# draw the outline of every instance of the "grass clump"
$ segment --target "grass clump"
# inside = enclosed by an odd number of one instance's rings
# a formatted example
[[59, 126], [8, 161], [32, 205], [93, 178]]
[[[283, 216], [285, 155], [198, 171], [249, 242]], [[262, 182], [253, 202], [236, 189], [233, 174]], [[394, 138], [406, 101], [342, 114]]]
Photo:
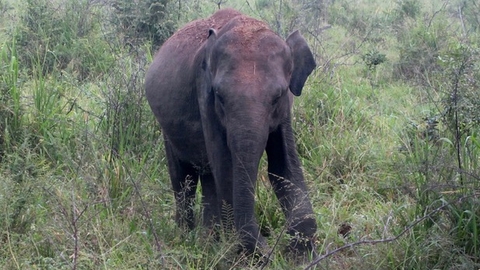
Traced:
[[33, 1], [29, 0], [21, 7], [23, 11], [18, 18], [19, 27], [15, 29], [13, 34], [18, 50], [22, 52], [19, 56], [20, 64], [32, 72], [37, 69], [44, 75], [61, 70], [66, 70], [70, 73], [74, 73], [80, 79], [84, 79], [90, 76], [98, 76], [113, 64], [111, 55], [104, 52], [108, 50], [107, 44], [97, 35], [100, 19], [96, 12], [100, 12], [94, 2], [89, 0], [75, 1], [61, 1], [49, 0]]

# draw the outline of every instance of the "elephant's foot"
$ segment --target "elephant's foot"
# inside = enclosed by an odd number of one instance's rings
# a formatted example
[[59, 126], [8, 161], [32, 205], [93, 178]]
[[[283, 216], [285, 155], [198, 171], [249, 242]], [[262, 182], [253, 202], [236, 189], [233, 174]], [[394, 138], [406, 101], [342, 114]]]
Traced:
[[303, 258], [307, 259], [311, 256], [315, 256], [316, 251], [315, 250], [315, 243], [314, 239], [301, 237], [294, 237], [290, 242], [290, 243], [286, 248], [286, 252], [291, 255], [298, 258]]
[[289, 257], [300, 263], [304, 262], [310, 258], [315, 256], [315, 240], [316, 224], [315, 219], [311, 218], [305, 218], [289, 229], [288, 233], [291, 237], [290, 243], [286, 248], [286, 252]]
[[302, 237], [297, 236], [290, 240], [290, 244], [286, 247], [285, 252], [285, 256], [289, 261], [293, 262], [298, 265], [304, 264], [310, 261], [316, 257], [315, 243], [315, 239]]
[[271, 253], [267, 251], [269, 246], [265, 245], [261, 248], [256, 248], [253, 252], [244, 248], [245, 247], [241, 245], [239, 249], [237, 259], [242, 262], [240, 264], [246, 267], [263, 267], [267, 265], [271, 262], [271, 258], [267, 255]]

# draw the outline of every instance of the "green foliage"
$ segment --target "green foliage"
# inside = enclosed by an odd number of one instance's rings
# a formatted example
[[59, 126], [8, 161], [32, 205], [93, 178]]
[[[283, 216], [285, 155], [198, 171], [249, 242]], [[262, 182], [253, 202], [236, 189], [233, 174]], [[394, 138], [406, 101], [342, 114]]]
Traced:
[[263, 0], [261, 1], [254, 1], [254, 6], [252, 7], [250, 3], [251, 11], [256, 17], [259, 17], [270, 25], [270, 28], [281, 36], [285, 38], [291, 33], [296, 30], [302, 29], [304, 34], [309, 33], [320, 34], [322, 31], [331, 26], [324, 26], [327, 19], [327, 5], [326, 1], [322, 0], [307, 1], [303, 0], [297, 1], [281, 1], [277, 2], [273, 1]]
[[25, 10], [20, 15], [20, 23], [14, 34], [18, 50], [22, 52], [19, 56], [19, 63], [32, 71], [38, 67], [42, 68], [41, 73], [47, 74], [57, 70], [66, 70], [77, 75], [81, 80], [91, 76], [97, 76], [111, 66], [112, 62], [111, 56], [104, 53], [108, 46], [97, 36], [93, 32], [99, 25], [100, 16], [96, 16], [93, 1], [87, 0], [78, 1], [28, 0], [25, 4]]
[[[414, 240], [405, 255], [405, 262], [408, 268], [436, 268], [447, 265], [463, 265], [468, 268], [475, 267], [478, 263], [477, 259], [479, 254], [478, 232], [479, 226], [478, 219], [479, 215], [478, 192], [479, 187], [478, 180], [479, 170], [478, 166], [459, 170], [457, 160], [455, 147], [445, 138], [435, 141], [428, 141], [422, 137], [417, 137], [410, 151], [406, 156], [405, 164], [409, 170], [402, 173], [409, 176], [403, 178], [403, 181], [407, 180], [403, 187], [416, 202], [414, 212], [415, 216], [422, 216], [438, 207], [442, 207], [438, 213], [430, 217], [412, 231], [412, 236]], [[471, 162], [469, 159], [478, 160], [479, 147], [470, 147], [469, 156], [462, 156], [462, 167]]]
[[136, 58], [132, 55], [119, 57], [116, 63], [118, 71], [110, 73], [106, 79], [105, 83], [102, 87], [102, 94], [104, 102], [102, 107], [105, 108], [102, 119], [99, 126], [103, 132], [107, 135], [108, 144], [110, 148], [109, 158], [121, 157], [129, 153], [141, 155], [151, 151], [150, 142], [159, 137], [157, 125], [144, 96], [143, 83], [145, 75], [146, 57], [140, 57]]
[[458, 126], [460, 135], [467, 135], [471, 130], [480, 128], [480, 113], [478, 109], [480, 102], [478, 86], [478, 79], [480, 79], [480, 65], [477, 64], [480, 59], [479, 50], [473, 45], [459, 43], [450, 45], [450, 49], [439, 57], [439, 64], [443, 67], [442, 77], [438, 79], [438, 86], [444, 94], [444, 98], [442, 100], [442, 104], [445, 109], [445, 120], [454, 134]]
[[[458, 181], [460, 185], [458, 187], [460, 194], [464, 196], [461, 200], [450, 208], [451, 221], [453, 225], [452, 232], [455, 236], [455, 244], [463, 248], [465, 253], [478, 258], [480, 254], [479, 236], [478, 232], [480, 228], [479, 224], [480, 210], [477, 191], [479, 187], [478, 180], [480, 173], [479, 161], [480, 147], [476, 139], [480, 130], [480, 116], [478, 110], [480, 105], [478, 85], [477, 81], [480, 77], [479, 52], [475, 45], [465, 44], [460, 43], [450, 47], [448, 53], [441, 57], [445, 72], [444, 82], [440, 87], [445, 90], [445, 96], [443, 100], [443, 106], [446, 111], [443, 120], [455, 147], [455, 154], [456, 166], [459, 171]], [[441, 77], [437, 81], [442, 82]]]
[[380, 53], [375, 47], [368, 52], [367, 53], [362, 55], [362, 59], [365, 64], [367, 67], [368, 77], [372, 86], [374, 86], [378, 83], [375, 82], [375, 77], [377, 74], [377, 66], [387, 61], [387, 57], [384, 53]]
[[464, 23], [465, 31], [470, 34], [475, 34], [480, 28], [480, 14], [476, 11], [480, 9], [480, 2], [477, 0], [459, 0], [460, 4], [457, 10], [452, 11], [452, 13], [459, 13], [462, 19], [462, 23]]
[[374, 42], [378, 44], [385, 37], [383, 32], [384, 24], [384, 18], [376, 14], [373, 14], [368, 10], [360, 8], [352, 1], [337, 1], [329, 10], [330, 12], [328, 18], [329, 24], [336, 25], [344, 27], [349, 34], [353, 37]]
[[0, 60], [2, 64], [0, 67], [0, 135], [0, 163], [6, 151], [13, 151], [16, 145], [21, 144], [22, 128], [22, 109], [20, 105], [20, 92], [18, 88], [19, 80], [19, 69], [15, 45], [2, 44], [0, 55]]
[[424, 83], [425, 74], [431, 74], [441, 70], [438, 64], [438, 57], [447, 45], [445, 37], [447, 35], [446, 30], [443, 25], [439, 22], [439, 24], [432, 26], [421, 24], [405, 26], [398, 35], [399, 47], [399, 59], [395, 66], [395, 77], [398, 78]]
[[412, 0], [399, 0], [395, 1], [396, 5], [393, 11], [393, 13], [397, 16], [397, 20], [399, 21], [403, 21], [407, 19], [407, 18], [416, 19], [419, 15], [421, 12], [421, 2]]
[[369, 30], [369, 26], [371, 25], [371, 16], [365, 11], [357, 8], [348, 1], [342, 1], [336, 5], [331, 8], [331, 12], [329, 18], [329, 23], [335, 25], [340, 25], [344, 27], [351, 33], [355, 35], [361, 36], [365, 36]]
[[[276, 196], [273, 195], [274, 193], [267, 176], [262, 174], [257, 184], [256, 195], [256, 201], [262, 201], [263, 203], [255, 205], [255, 212], [258, 217], [262, 235], [269, 237], [276, 233], [281, 233], [281, 231], [285, 229], [285, 219], [281, 209], [277, 202]], [[262, 170], [265, 171], [267, 170], [266, 166], [262, 166]], [[266, 159], [264, 163], [266, 164]]]
[[480, 207], [480, 202], [478, 197], [472, 196], [474, 197], [468, 197], [454, 205], [451, 205], [448, 210], [449, 217], [452, 223], [451, 233], [454, 238], [455, 244], [458, 247], [465, 253], [475, 258], [480, 258]]
[[362, 55], [362, 59], [365, 63], [366, 64], [368, 69], [370, 70], [374, 70], [376, 67], [376, 66], [381, 64], [387, 61], [386, 56], [385, 54], [381, 53], [377, 50], [375, 49], [373, 49], [366, 53], [367, 54]]
[[289, 2], [282, 2], [260, 1], [256, 1], [255, 4], [255, 11], [260, 18], [265, 21], [270, 25], [271, 29], [283, 37], [286, 37], [293, 31], [296, 24], [297, 23], [298, 11], [293, 3]]
[[153, 48], [157, 48], [172, 34], [176, 27], [175, 20], [171, 11], [170, 4], [171, 0], [155, 0], [141, 1], [119, 0], [111, 0], [114, 11], [112, 21], [113, 25], [115, 25], [118, 33], [122, 34], [124, 39], [124, 44], [135, 47], [149, 41], [153, 43]]
[[[416, 128], [409, 136], [410, 145], [406, 154], [406, 162], [413, 184], [410, 188], [410, 192], [417, 202], [416, 209], [416, 215], [422, 215], [441, 201], [447, 206], [441, 214], [426, 221], [422, 227], [418, 227], [418, 237], [429, 242], [429, 231], [434, 230], [450, 242], [452, 255], [478, 258], [479, 254], [478, 231], [478, 220], [479, 214], [478, 197], [480, 169], [478, 165], [480, 146], [476, 141], [480, 128], [478, 120], [478, 89], [475, 78], [479, 75], [478, 64], [478, 51], [467, 44], [457, 43], [441, 55], [439, 65], [442, 69], [441, 76], [430, 75], [435, 77], [431, 84], [440, 93], [439, 98], [431, 100], [436, 112], [434, 116], [427, 117], [423, 128]], [[439, 258], [445, 259], [444, 255], [440, 253], [431, 258], [425, 268], [438, 267]], [[455, 264], [459, 263], [449, 255], [449, 263]], [[472, 260], [470, 264], [479, 262]]]

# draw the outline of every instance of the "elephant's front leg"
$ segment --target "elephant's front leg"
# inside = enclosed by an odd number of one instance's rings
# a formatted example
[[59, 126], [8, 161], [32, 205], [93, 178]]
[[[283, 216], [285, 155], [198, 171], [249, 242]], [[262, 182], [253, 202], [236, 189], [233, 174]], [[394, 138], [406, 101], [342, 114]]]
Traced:
[[269, 178], [287, 219], [288, 232], [293, 238], [289, 247], [295, 251], [303, 253], [313, 251], [313, 237], [316, 231], [317, 227], [311, 203], [309, 199], [307, 190], [297, 153], [290, 123], [289, 122], [280, 126], [277, 130], [270, 134], [267, 145], [266, 150], [268, 157], [268, 164]]
[[202, 190], [202, 194], [203, 216], [203, 224], [206, 228], [215, 229], [216, 225], [220, 224], [220, 211], [218, 197], [214, 178], [212, 172], [200, 175], [200, 179]]
[[[234, 164], [233, 201], [233, 206], [235, 227], [240, 237], [244, 251], [250, 254], [262, 255], [266, 248], [266, 242], [263, 236], [261, 235], [259, 226], [254, 214], [255, 192], [255, 180], [247, 171], [249, 165], [244, 163], [244, 160]], [[250, 169], [256, 172], [256, 168]]]

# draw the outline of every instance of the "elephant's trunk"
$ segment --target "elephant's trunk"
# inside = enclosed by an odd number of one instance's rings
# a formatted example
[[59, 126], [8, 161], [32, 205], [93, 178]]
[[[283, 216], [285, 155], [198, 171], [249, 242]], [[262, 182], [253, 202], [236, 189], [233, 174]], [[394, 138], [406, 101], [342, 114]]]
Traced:
[[257, 177], [259, 161], [265, 149], [268, 138], [268, 125], [261, 123], [262, 119], [257, 118], [250, 121], [239, 120], [237, 123], [248, 123], [227, 130], [227, 139], [232, 155], [233, 197], [233, 207], [235, 226], [237, 231], [246, 250], [253, 250], [257, 247], [265, 244], [263, 237], [261, 237], [259, 228], [254, 213], [254, 206], [255, 184]]

